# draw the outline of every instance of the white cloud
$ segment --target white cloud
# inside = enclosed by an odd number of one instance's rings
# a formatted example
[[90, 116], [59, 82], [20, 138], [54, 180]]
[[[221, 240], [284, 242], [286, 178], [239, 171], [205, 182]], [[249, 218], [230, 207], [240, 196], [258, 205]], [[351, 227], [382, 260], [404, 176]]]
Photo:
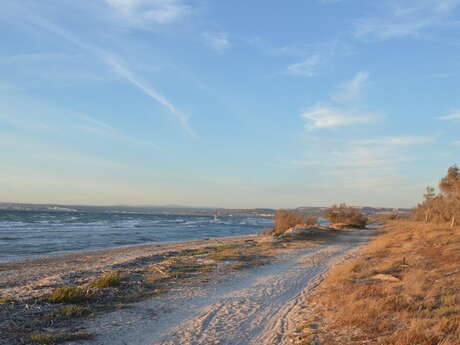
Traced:
[[318, 104], [311, 107], [301, 114], [301, 117], [307, 121], [305, 128], [308, 130], [333, 128], [349, 126], [355, 124], [374, 122], [377, 118], [374, 114], [364, 114], [353, 111], [345, 111], [328, 105]]
[[179, 121], [184, 129], [192, 136], [197, 136], [190, 126], [188, 121], [188, 117], [183, 114], [167, 99], [163, 96], [156, 90], [154, 88], [143, 83], [119, 60], [112, 56], [106, 55], [104, 59], [108, 65], [109, 64], [117, 74], [124, 78], [143, 92], [147, 95], [161, 104], [169, 110]]
[[[59, 36], [77, 46], [93, 54], [108, 66], [112, 68], [115, 73], [128, 81], [132, 85], [136, 87], [144, 93], [165, 107], [177, 118], [184, 129], [192, 136], [197, 136], [189, 124], [188, 117], [181, 113], [171, 102], [152, 87], [140, 81], [128, 67], [113, 55], [109, 53], [80, 40], [69, 32], [58, 26], [39, 16], [33, 16], [31, 19], [34, 24]], [[118, 0], [116, 1], [130, 3], [130, 0]]]
[[431, 143], [434, 141], [434, 137], [424, 136], [397, 136], [393, 137], [388, 137], [376, 139], [373, 139], [357, 141], [355, 142], [364, 145], [379, 145], [392, 146], [407, 145], [411, 145]]
[[370, 75], [366, 72], [358, 72], [355, 77], [351, 80], [345, 83], [339, 87], [339, 91], [332, 98], [334, 101], [341, 102], [353, 101], [359, 99], [362, 93], [364, 87]]
[[208, 33], [203, 33], [202, 35], [208, 45], [213, 49], [219, 52], [223, 52], [231, 47], [231, 44], [226, 34], [224, 33], [212, 33], [206, 32]]
[[347, 151], [335, 152], [333, 154], [336, 159], [335, 165], [345, 167], [374, 167], [390, 165], [396, 163], [401, 162], [406, 160], [395, 155], [394, 155], [392, 151], [385, 147], [373, 147], [371, 148], [363, 146], [356, 146]]
[[443, 12], [449, 12], [453, 10], [460, 4], [460, 0], [438, 0], [437, 3], [437, 10]]
[[373, 40], [385, 40], [400, 37], [405, 37], [409, 36], [416, 37], [422, 34], [424, 30], [431, 28], [444, 26], [454, 24], [455, 22], [449, 23], [448, 18], [458, 6], [460, 2], [459, 0], [428, 0], [406, 1], [402, 4], [400, 0], [392, 0], [379, 3], [383, 6], [377, 10], [383, 14], [379, 16], [363, 18], [356, 20], [354, 24], [356, 37]]
[[153, 24], [166, 24], [171, 23], [187, 15], [191, 12], [191, 8], [187, 5], [183, 4], [181, 0], [103, 0], [115, 10], [117, 15], [125, 21], [123, 24], [127, 24], [130, 26], [140, 28], [145, 28]]
[[443, 120], [454, 121], [460, 121], [460, 111], [456, 111], [451, 114], [446, 116], [438, 117], [439, 120]]
[[287, 69], [288, 69], [288, 73], [296, 75], [301, 75], [311, 77], [315, 75], [316, 73], [316, 68], [320, 61], [321, 60], [319, 55], [314, 55], [309, 57], [302, 62], [290, 65]]

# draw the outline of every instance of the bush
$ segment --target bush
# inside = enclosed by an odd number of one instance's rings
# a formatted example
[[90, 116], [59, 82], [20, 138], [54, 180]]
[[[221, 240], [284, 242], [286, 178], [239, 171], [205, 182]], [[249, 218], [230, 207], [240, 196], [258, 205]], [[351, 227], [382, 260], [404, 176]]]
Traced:
[[92, 283], [92, 286], [98, 288], [102, 288], [115, 287], [120, 285], [121, 283], [122, 278], [118, 272], [109, 272], [104, 274], [98, 279]]
[[289, 211], [282, 209], [278, 210], [274, 217], [275, 226], [274, 229], [274, 233], [277, 234], [281, 234], [285, 232], [290, 228], [303, 223], [302, 218], [294, 211]]
[[346, 206], [347, 205], [343, 204], [339, 206], [335, 205], [330, 208], [325, 212], [324, 217], [326, 219], [332, 224], [340, 224], [346, 226], [358, 228], [365, 228], [368, 220], [360, 211], [354, 208]]
[[306, 216], [304, 217], [304, 221], [303, 223], [308, 226], [312, 226], [317, 224], [318, 222], [318, 217], [316, 216]]
[[88, 299], [87, 294], [85, 290], [79, 287], [75, 286], [63, 286], [65, 287], [60, 287], [54, 290], [48, 300], [53, 303], [80, 303]]
[[64, 306], [56, 311], [56, 314], [61, 317], [80, 317], [88, 314], [92, 311], [89, 308], [81, 306], [75, 305], [66, 305], [68, 306]]

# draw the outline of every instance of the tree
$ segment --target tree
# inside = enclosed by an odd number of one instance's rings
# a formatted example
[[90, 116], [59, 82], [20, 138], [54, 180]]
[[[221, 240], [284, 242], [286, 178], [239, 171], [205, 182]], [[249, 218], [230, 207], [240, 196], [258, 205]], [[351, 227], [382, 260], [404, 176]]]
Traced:
[[440, 180], [439, 185], [440, 194], [436, 195], [434, 188], [427, 186], [423, 202], [416, 207], [412, 212], [413, 216], [416, 220], [420, 220], [424, 219], [425, 222], [450, 222], [450, 226], [454, 227], [457, 221], [460, 217], [460, 169], [455, 165], [448, 168], [447, 175]]

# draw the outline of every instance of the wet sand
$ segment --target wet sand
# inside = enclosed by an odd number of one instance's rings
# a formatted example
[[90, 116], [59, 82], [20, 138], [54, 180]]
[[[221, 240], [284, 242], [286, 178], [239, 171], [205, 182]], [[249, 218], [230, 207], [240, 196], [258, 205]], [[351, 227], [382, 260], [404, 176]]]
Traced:
[[231, 244], [241, 244], [248, 240], [261, 239], [256, 234], [247, 236], [214, 238], [210, 239], [180, 242], [122, 247], [89, 251], [82, 251], [68, 254], [56, 255], [10, 262], [0, 263], [0, 296], [18, 299], [25, 299], [45, 294], [52, 288], [61, 285], [68, 285], [73, 283], [76, 278], [82, 278], [96, 275], [101, 272], [115, 268], [126, 267], [126, 268], [139, 266], [148, 261], [154, 261], [162, 255], [169, 252], [175, 252], [188, 249]]

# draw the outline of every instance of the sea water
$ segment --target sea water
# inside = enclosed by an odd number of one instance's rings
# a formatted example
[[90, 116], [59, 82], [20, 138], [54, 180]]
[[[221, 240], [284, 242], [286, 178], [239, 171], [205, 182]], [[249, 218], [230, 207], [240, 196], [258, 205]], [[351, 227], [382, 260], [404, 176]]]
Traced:
[[272, 218], [254, 217], [221, 217], [184, 215], [166, 215], [131, 213], [98, 213], [74, 212], [20, 211], [10, 211], [0, 210], [0, 261], [8, 261], [46, 255], [121, 246], [171, 242], [202, 239], [216, 237], [235, 236], [253, 234], [273, 225]]

